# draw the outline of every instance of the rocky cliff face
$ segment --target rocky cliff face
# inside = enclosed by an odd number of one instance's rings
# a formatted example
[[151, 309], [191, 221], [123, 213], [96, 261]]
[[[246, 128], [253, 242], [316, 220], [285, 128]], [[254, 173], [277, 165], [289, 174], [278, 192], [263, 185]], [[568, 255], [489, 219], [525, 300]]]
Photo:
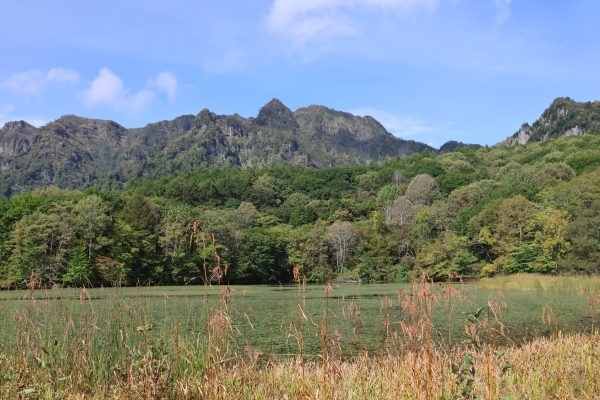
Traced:
[[195, 115], [184, 115], [169, 121], [161, 121], [156, 123], [152, 123], [142, 128], [137, 128], [129, 129], [126, 136], [127, 142], [131, 147], [137, 147], [141, 146], [147, 150], [156, 147], [166, 144], [168, 141], [181, 136], [191, 129], [192, 123], [195, 119]]
[[0, 131], [0, 194], [11, 195], [25, 190], [52, 185], [71, 189], [84, 187], [94, 182], [122, 182], [138, 176], [158, 176], [179, 170], [218, 165], [252, 166], [282, 163], [293, 163], [316, 168], [361, 164], [396, 156], [406, 155], [432, 148], [424, 144], [395, 138], [377, 121], [371, 117], [361, 117], [320, 106], [309, 106], [293, 112], [278, 100], [274, 99], [260, 109], [256, 118], [244, 118], [238, 115], [218, 115], [205, 108], [197, 115], [184, 115], [172, 120], [149, 124], [143, 128], [127, 129], [112, 121], [96, 120], [67, 115], [38, 129], [22, 121], [6, 123]]
[[23, 155], [27, 154], [31, 147], [31, 143], [34, 139], [34, 135], [37, 129], [24, 121], [14, 121], [6, 123], [4, 127], [0, 131], [0, 155], [13, 156]]
[[319, 166], [328, 166], [358, 164], [381, 160], [388, 157], [402, 156], [432, 148], [422, 143], [399, 139], [387, 132], [381, 124], [370, 116], [361, 117], [320, 106], [312, 106], [301, 108], [294, 113], [300, 127], [301, 146], [307, 153], [320, 162]]
[[568, 98], [557, 98], [538, 120], [534, 122], [532, 126], [526, 123], [514, 134], [500, 144], [513, 146], [520, 144], [525, 144], [531, 141], [543, 141], [551, 138], [576, 136], [584, 134], [596, 134], [600, 133], [600, 101], [581, 103], [583, 102], [576, 102]]

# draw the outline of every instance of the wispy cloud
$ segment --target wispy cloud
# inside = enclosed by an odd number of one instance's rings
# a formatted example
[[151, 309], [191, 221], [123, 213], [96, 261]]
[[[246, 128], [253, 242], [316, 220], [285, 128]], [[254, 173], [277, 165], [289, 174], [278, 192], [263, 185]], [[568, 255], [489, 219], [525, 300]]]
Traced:
[[509, 18], [511, 10], [510, 6], [511, 0], [493, 0], [494, 5], [497, 10], [495, 18], [495, 22], [497, 25], [501, 25]]
[[239, 50], [235, 51], [231, 51], [224, 55], [223, 57], [214, 59], [207, 61], [204, 65], [204, 69], [206, 73], [213, 74], [220, 74], [234, 72], [243, 69], [244, 61], [246, 57], [246, 52]]
[[42, 118], [31, 116], [25, 117], [12, 115], [12, 113], [15, 109], [14, 105], [6, 104], [0, 104], [0, 129], [6, 122], [13, 121], [23, 120], [36, 127], [39, 127], [48, 123], [48, 121]]
[[97, 76], [92, 82], [89, 88], [82, 93], [82, 98], [83, 102], [86, 107], [103, 106], [107, 106], [118, 111], [138, 112], [144, 109], [150, 102], [155, 97], [155, 93], [147, 89], [143, 89], [134, 94], [130, 93], [129, 89], [125, 88], [124, 84], [120, 77], [107, 68], [102, 68]]
[[53, 68], [46, 72], [34, 69], [27, 71], [15, 74], [8, 78], [2, 85], [17, 93], [28, 95], [40, 95], [41, 91], [48, 85], [55, 82], [60, 83], [66, 82], [73, 83], [80, 81], [80, 74], [72, 69], [58, 68]]
[[437, 129], [427, 126], [420, 120], [409, 116], [390, 113], [369, 107], [351, 110], [350, 113], [361, 116], [370, 116], [374, 118], [378, 121], [385, 127], [387, 131], [398, 137], [404, 138], [437, 131]]
[[422, 9], [432, 11], [437, 7], [439, 0], [274, 0], [267, 21], [267, 27], [271, 32], [286, 35], [298, 44], [315, 39], [324, 39], [336, 36], [351, 35], [358, 31], [352, 18], [343, 12], [348, 9], [360, 6], [376, 10], [390, 11], [403, 14], [416, 12]]
[[159, 91], [165, 92], [167, 95], [169, 103], [173, 104], [178, 93], [178, 81], [174, 74], [168, 71], [166, 72], [159, 72], [154, 82]]

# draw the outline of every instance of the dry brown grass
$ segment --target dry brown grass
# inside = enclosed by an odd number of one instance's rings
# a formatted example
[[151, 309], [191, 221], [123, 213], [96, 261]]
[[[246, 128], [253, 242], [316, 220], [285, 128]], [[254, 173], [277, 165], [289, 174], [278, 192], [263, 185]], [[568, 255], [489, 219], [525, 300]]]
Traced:
[[[203, 372], [191, 371], [183, 378], [160, 384], [156, 379], [161, 367], [155, 360], [146, 360], [146, 365], [130, 378], [115, 376], [103, 382], [92, 392], [78, 385], [64, 385], [63, 389], [53, 389], [43, 383], [52, 382], [52, 376], [40, 374], [32, 378], [39, 383], [34, 399], [149, 399], [160, 398], [183, 399], [401, 399], [443, 399], [462, 398], [451, 365], [465, 357], [465, 349], [455, 348], [450, 351], [434, 350], [430, 355], [420, 351], [399, 356], [392, 355], [371, 357], [364, 355], [352, 360], [329, 360], [325, 371], [322, 362], [313, 361], [303, 363], [297, 358], [258, 365], [247, 358], [228, 365], [216, 366]], [[600, 335], [559, 335], [555, 338], [541, 338], [519, 347], [506, 348], [503, 360], [508, 360], [514, 366], [506, 373], [502, 375], [502, 365], [494, 355], [490, 346], [484, 346], [480, 351], [473, 353], [475, 364], [474, 394], [483, 399], [500, 399], [502, 395], [514, 399], [523, 399], [527, 395], [531, 399], [600, 399]], [[4, 384], [0, 392], [3, 399], [28, 398], [20, 384], [9, 385]], [[0, 371], [9, 373], [15, 370], [14, 361], [0, 355]], [[85, 379], [85, 376], [72, 376], [71, 379]], [[431, 361], [431, 372], [427, 371]]]
[[[433, 351], [432, 390], [429, 394], [425, 370], [428, 363], [425, 353], [411, 354], [404, 357], [390, 356], [372, 358], [362, 357], [354, 360], [329, 363], [328, 377], [323, 381], [321, 364], [311, 363], [305, 365], [305, 377], [303, 382], [300, 367], [296, 359], [274, 364], [251, 372], [245, 379], [248, 398], [259, 399], [267, 398], [387, 399], [449, 399], [459, 395], [455, 376], [452, 372], [451, 363], [460, 360], [465, 354], [464, 350], [458, 349], [449, 352]], [[497, 361], [488, 347], [475, 354], [475, 392], [478, 398], [497, 399], [501, 396], [508, 396], [513, 399], [522, 399], [527, 395], [532, 399], [600, 399], [600, 376], [597, 372], [600, 365], [600, 336], [573, 335], [554, 339], [540, 339], [518, 348], [507, 348], [504, 357], [514, 365], [502, 378], [502, 365]], [[235, 390], [239, 376], [230, 375], [224, 378], [222, 390], [216, 398], [236, 398], [240, 393]], [[489, 392], [488, 365], [492, 366], [493, 387], [498, 388], [493, 392]]]

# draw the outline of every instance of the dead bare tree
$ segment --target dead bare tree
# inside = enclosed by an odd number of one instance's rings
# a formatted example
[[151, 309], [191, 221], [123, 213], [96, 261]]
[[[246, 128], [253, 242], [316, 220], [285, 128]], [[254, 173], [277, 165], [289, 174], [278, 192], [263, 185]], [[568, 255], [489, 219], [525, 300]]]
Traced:
[[415, 215], [415, 208], [410, 200], [406, 196], [401, 196], [396, 199], [393, 204], [395, 220], [399, 223], [402, 224], [412, 223], [414, 219]]
[[346, 263], [354, 248], [356, 233], [353, 226], [350, 222], [336, 220], [329, 228], [329, 237], [330, 243], [333, 248], [336, 258], [336, 272], [339, 274], [343, 272]]

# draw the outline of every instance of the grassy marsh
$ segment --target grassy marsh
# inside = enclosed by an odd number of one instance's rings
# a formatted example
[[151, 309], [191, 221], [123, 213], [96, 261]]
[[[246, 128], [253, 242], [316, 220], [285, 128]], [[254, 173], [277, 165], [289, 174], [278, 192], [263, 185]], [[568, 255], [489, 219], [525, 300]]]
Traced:
[[598, 293], [567, 291], [558, 297], [552, 292], [509, 291], [501, 292], [480, 289], [482, 282], [471, 284], [433, 284], [425, 280], [404, 285], [281, 286], [235, 287], [156, 287], [0, 292], [0, 398], [144, 399], [157, 398], [251, 398], [381, 398], [430, 399], [477, 398], [500, 399], [501, 395], [513, 398], [600, 398], [600, 380], [593, 371], [600, 367], [600, 338], [593, 330]]

